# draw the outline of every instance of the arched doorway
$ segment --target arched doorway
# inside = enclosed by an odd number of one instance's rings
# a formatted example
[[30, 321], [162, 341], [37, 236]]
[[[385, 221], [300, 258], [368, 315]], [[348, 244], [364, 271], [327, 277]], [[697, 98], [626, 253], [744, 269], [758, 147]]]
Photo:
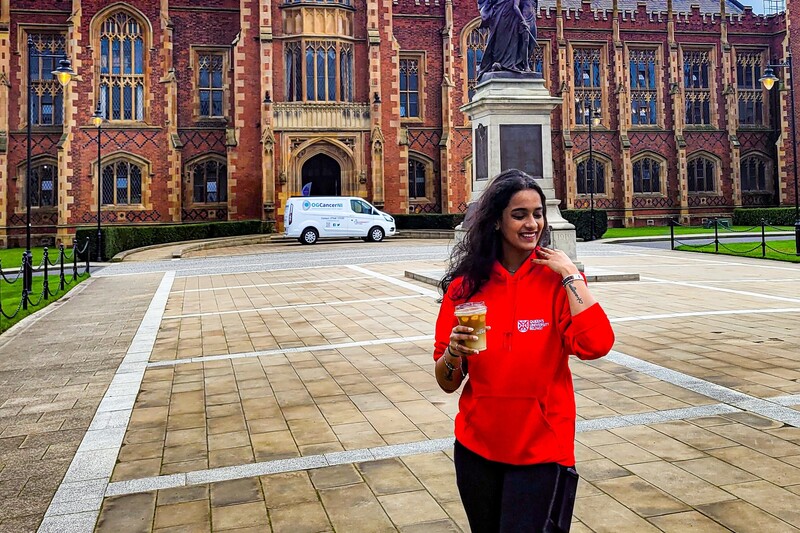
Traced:
[[310, 184], [310, 196], [337, 196], [341, 195], [341, 168], [338, 162], [333, 158], [323, 153], [320, 153], [308, 159], [302, 167], [302, 186], [305, 188], [307, 184]]

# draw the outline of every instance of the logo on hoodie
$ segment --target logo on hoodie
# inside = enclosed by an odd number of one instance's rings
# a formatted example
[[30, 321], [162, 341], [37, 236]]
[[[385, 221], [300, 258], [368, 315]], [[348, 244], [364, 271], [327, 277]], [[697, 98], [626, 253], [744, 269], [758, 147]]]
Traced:
[[518, 320], [518, 331], [521, 333], [525, 333], [531, 331], [538, 331], [542, 330], [551, 324], [542, 319], [533, 319], [531, 320]]

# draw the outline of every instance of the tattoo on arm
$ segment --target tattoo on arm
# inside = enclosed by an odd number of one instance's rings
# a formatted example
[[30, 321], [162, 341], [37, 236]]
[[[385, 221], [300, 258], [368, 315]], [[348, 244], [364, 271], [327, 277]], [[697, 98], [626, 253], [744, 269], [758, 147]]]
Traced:
[[447, 381], [453, 382], [453, 370], [449, 369], [448, 368], [444, 378]]
[[583, 304], [584, 302], [582, 298], [579, 295], [576, 288], [574, 287], [573, 283], [569, 283], [568, 285], [570, 290], [571, 290], [579, 304]]

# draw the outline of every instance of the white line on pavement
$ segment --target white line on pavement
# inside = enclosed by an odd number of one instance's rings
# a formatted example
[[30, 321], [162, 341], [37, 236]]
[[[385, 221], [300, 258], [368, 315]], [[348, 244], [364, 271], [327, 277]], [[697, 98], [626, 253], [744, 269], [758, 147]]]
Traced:
[[176, 289], [171, 292], [175, 293], [188, 293], [193, 292], [216, 291], [239, 289], [246, 289], [258, 287], [272, 287], [293, 285], [312, 284], [326, 283], [344, 281], [350, 281], [367, 279], [371, 276], [354, 276], [356, 277], [321, 278], [310, 280], [305, 280], [285, 282], [269, 283], [265, 283], [249, 285], [225, 286], [208, 288], [188, 289], [180, 290]]
[[320, 351], [336, 350], [357, 347], [399, 343], [414, 342], [428, 340], [433, 340], [433, 335], [422, 335], [418, 336], [381, 339], [334, 344], [297, 347], [259, 351], [196, 357], [148, 363], [148, 367], [156, 367], [173, 366], [181, 364], [198, 363], [213, 361], [258, 357]]
[[647, 281], [652, 281], [665, 282], [669, 284], [713, 291], [730, 293], [742, 296], [747, 296], [772, 300], [796, 303], [800, 303], [800, 299], [778, 296], [747, 291], [743, 291], [718, 287], [714, 287], [694, 282], [686, 282], [646, 277], [640, 278]]
[[250, 309], [196, 313], [168, 316], [162, 319], [167, 320], [207, 316], [212, 316], [232, 314], [240, 314], [258, 312], [265, 312], [306, 308], [339, 306], [362, 303], [367, 303], [419, 298], [424, 295], [405, 295], [401, 296], [340, 301], [336, 302], [323, 302], [311, 304], [301, 304], [269, 307]]
[[611, 323], [619, 323], [652, 320], [690, 317], [713, 316], [735, 315], [756, 314], [771, 314], [794, 313], [800, 313], [800, 307], [795, 308], [757, 309], [729, 310], [688, 312], [664, 314], [644, 315], [626, 317], [610, 318]]
[[175, 275], [174, 270], [165, 273], [126, 354], [116, 372], [105, 394], [60, 486], [52, 500], [38, 531], [42, 533], [58, 532], [89, 533], [93, 531], [106, 489], [115, 465], [147, 364], [153, 348]]
[[772, 401], [758, 398], [735, 390], [645, 361], [616, 351], [613, 351], [604, 358], [609, 361], [689, 390], [743, 410], [750, 411], [777, 421], [780, 421], [795, 427], [800, 427], [800, 412], [786, 407]]
[[[438, 452], [450, 449], [453, 445], [454, 438], [445, 438], [337, 452], [249, 464], [193, 471], [185, 473], [115, 482], [108, 485], [105, 496], [117, 496], [170, 488], [174, 488], [274, 474], [305, 470], [384, 459]], [[667, 422], [737, 412], [741, 410], [722, 404], [712, 405], [578, 421], [576, 425], [576, 432], [582, 432]]]
[[414, 284], [389, 276], [372, 271], [356, 265], [348, 265], [348, 268], [362, 273], [389, 283], [418, 293], [427, 296], [438, 299], [440, 295], [437, 291], [418, 286]]

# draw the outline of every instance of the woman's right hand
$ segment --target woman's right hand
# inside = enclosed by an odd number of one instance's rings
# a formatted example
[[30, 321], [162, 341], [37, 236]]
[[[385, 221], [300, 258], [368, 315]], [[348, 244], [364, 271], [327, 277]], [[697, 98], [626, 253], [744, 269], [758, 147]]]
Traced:
[[450, 337], [449, 349], [454, 356], [471, 356], [479, 353], [479, 351], [468, 348], [463, 344], [467, 341], [477, 341], [478, 337], [470, 334], [473, 332], [473, 328], [466, 326], [457, 325], [452, 330]]

